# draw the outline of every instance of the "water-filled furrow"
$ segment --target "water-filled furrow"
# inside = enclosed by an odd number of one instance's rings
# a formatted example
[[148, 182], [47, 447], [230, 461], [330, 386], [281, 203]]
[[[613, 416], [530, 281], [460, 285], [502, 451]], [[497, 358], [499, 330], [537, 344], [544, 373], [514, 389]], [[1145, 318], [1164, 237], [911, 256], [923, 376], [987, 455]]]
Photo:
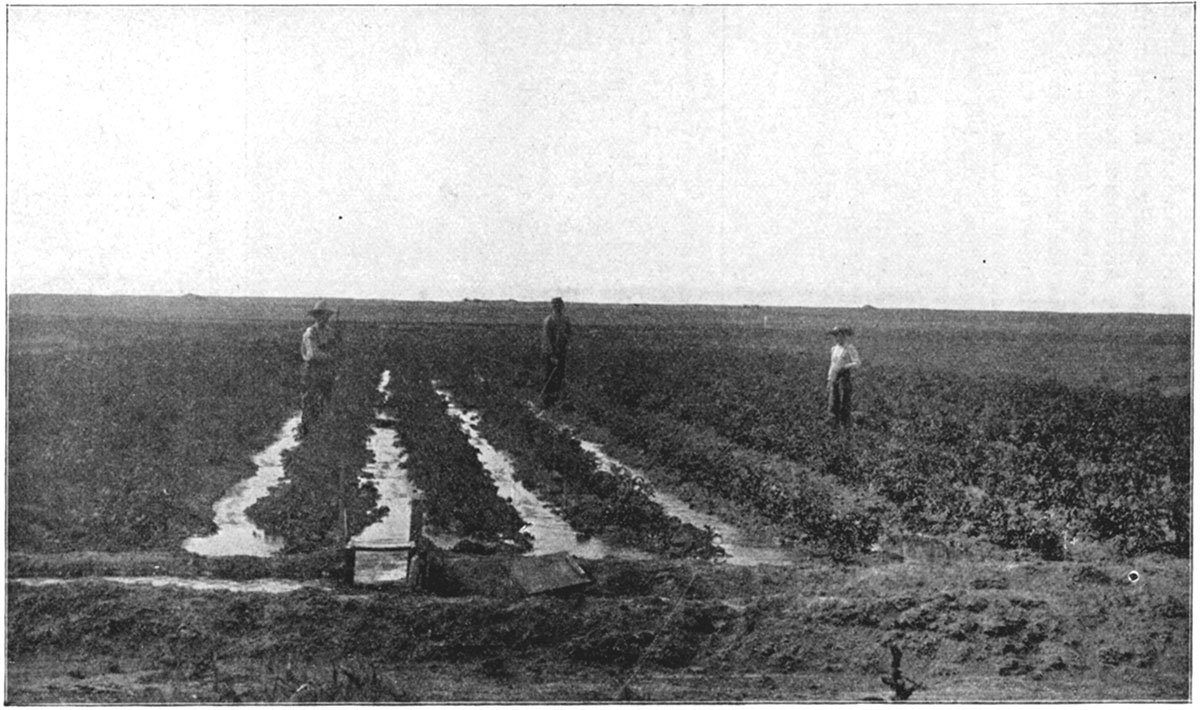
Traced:
[[372, 427], [367, 446], [373, 458], [362, 470], [363, 475], [359, 479], [361, 485], [369, 482], [374, 484], [378, 495], [377, 505], [389, 508], [385, 517], [363, 530], [353, 541], [358, 542], [369, 540], [395, 539], [405, 542], [410, 541], [412, 488], [403, 465], [407, 459], [407, 453], [396, 444], [396, 431], [383, 427]]
[[138, 577], [104, 576], [99, 577], [45, 578], [10, 578], [10, 582], [30, 586], [44, 586], [68, 584], [99, 580], [128, 585], [144, 585], [156, 587], [178, 587], [198, 591], [221, 591], [267, 593], [286, 593], [308, 588], [326, 588], [324, 584], [316, 582], [307, 582], [279, 579], [264, 579], [240, 581], [228, 580], [186, 578], [165, 576], [159, 577]]
[[[651, 498], [669, 515], [700, 528], [709, 527], [719, 535], [717, 542], [726, 552], [725, 561], [730, 564], [741, 565], [772, 564], [777, 565], [793, 565], [798, 557], [780, 546], [751, 544], [741, 530], [713, 515], [696, 510], [680, 499], [654, 488]], [[579, 440], [582, 448], [596, 456], [601, 469], [612, 474], [645, 479], [640, 472], [623, 464], [604, 453], [599, 445], [593, 442]]]
[[526, 523], [522, 531], [530, 534], [533, 538], [533, 554], [546, 554], [558, 552], [567, 552], [578, 557], [598, 559], [613, 552], [599, 539], [577, 540], [577, 534], [566, 521], [554, 513], [530, 491], [513, 477], [514, 466], [508, 456], [494, 448], [478, 431], [480, 417], [478, 412], [464, 410], [455, 405], [449, 393], [435, 384], [435, 389], [446, 403], [449, 413], [459, 420], [460, 426], [478, 452], [478, 458], [497, 486], [501, 497], [507, 499]]
[[[389, 509], [384, 517], [350, 540], [350, 546], [359, 550], [355, 556], [355, 582], [369, 582], [400, 581], [406, 579], [408, 568], [407, 552], [400, 551], [363, 552], [362, 548], [398, 547], [412, 543], [412, 505], [413, 491], [403, 464], [408, 456], [396, 442], [396, 432], [389, 427], [373, 426], [367, 444], [371, 457], [360, 478], [360, 485], [369, 481], [375, 485], [378, 497], [378, 505]], [[390, 398], [389, 385], [391, 372], [384, 370], [378, 389], [384, 396], [385, 404]], [[382, 411], [376, 411], [376, 419], [386, 421], [387, 417]]]
[[297, 446], [296, 430], [299, 425], [301, 415], [297, 412], [283, 426], [275, 442], [252, 458], [257, 470], [255, 475], [234, 485], [213, 507], [214, 519], [219, 531], [211, 535], [192, 537], [184, 542], [184, 549], [195, 554], [211, 557], [240, 555], [267, 557], [282, 549], [284, 541], [267, 535], [247, 518], [246, 510], [270, 491], [284, 477], [282, 453]]

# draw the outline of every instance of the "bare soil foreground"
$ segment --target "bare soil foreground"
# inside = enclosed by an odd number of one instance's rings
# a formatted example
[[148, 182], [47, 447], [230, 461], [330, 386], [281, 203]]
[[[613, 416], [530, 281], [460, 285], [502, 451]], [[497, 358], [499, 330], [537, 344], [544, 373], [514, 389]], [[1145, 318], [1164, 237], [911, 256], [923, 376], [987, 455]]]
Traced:
[[[15, 704], [742, 702], [955, 702], [1188, 700], [1191, 696], [1191, 466], [1190, 317], [1163, 316], [567, 305], [575, 326], [564, 401], [548, 411], [535, 406], [545, 376], [536, 346], [544, 304], [343, 302], [344, 346], [334, 398], [317, 428], [300, 441], [280, 435], [299, 407], [299, 338], [309, 300], [12, 296], [10, 300], [6, 703]], [[398, 467], [421, 504], [418, 564], [405, 582], [351, 584], [345, 543], [387, 518]], [[852, 324], [866, 366], [855, 381], [856, 426], [842, 432], [822, 422], [829, 324]], [[245, 555], [194, 554], [188, 541], [217, 534], [214, 506], [256, 473], [255, 457], [267, 450], [283, 478], [236, 513], [250, 529]], [[513, 560], [555, 550], [528, 517], [533, 503], [563, 531], [588, 584], [531, 595], [513, 573]]]
[[[965, 562], [935, 569], [919, 565], [813, 565], [749, 568], [699, 562], [582, 562], [597, 582], [581, 594], [526, 597], [500, 583], [499, 567], [480, 560], [459, 560], [463, 584], [457, 595], [324, 587], [277, 594], [154, 588], [88, 579], [51, 586], [9, 585], [8, 700], [12, 703], [183, 703], [307, 701], [490, 702], [859, 701], [894, 697], [880, 678], [892, 675], [888, 645], [902, 649], [901, 673], [919, 684], [912, 701], [1183, 699], [1189, 696], [1189, 570], [1177, 559], [1140, 559], [1138, 584], [1127, 583], [1125, 566], [1065, 562]], [[118, 572], [126, 563], [105, 562], [105, 571]]]

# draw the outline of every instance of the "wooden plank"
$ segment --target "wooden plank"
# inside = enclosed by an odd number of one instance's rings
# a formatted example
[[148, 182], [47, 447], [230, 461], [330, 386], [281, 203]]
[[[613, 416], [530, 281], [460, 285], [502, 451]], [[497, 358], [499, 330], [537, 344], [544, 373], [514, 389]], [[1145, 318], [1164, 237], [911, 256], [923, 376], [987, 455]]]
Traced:
[[347, 549], [377, 551], [402, 551], [415, 549], [417, 545], [413, 541], [396, 538], [381, 538], [362, 541], [363, 540], [352, 540], [346, 545]]
[[512, 577], [527, 594], [536, 594], [579, 587], [589, 584], [593, 581], [571, 556], [566, 551], [549, 555], [517, 557], [512, 560], [510, 569]]
[[363, 550], [354, 550], [353, 565], [353, 584], [377, 584], [407, 582], [409, 575], [412, 558], [408, 551], [385, 551]]

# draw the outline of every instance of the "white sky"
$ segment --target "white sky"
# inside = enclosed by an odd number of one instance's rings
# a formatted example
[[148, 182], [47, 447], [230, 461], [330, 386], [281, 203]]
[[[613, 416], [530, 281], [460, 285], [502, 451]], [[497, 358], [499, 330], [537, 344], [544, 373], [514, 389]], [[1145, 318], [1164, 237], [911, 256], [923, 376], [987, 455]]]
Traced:
[[418, 299], [500, 298], [608, 301], [1103, 311], [1192, 312], [1194, 230], [1194, 7], [1185, 4], [1123, 5], [690, 7], [8, 7], [7, 286], [9, 292], [249, 295]]

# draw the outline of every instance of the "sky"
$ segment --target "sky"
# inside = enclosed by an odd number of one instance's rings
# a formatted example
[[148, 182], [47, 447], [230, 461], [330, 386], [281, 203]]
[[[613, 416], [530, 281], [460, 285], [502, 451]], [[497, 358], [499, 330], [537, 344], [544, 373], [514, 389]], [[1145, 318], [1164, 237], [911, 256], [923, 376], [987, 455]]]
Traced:
[[1034, 5], [590, 6], [340, 6], [8, 7], [6, 279], [8, 293], [178, 294], [451, 300], [466, 298], [540, 300], [559, 294], [573, 301], [1192, 313], [1194, 288], [1195, 8], [1188, 4]]

